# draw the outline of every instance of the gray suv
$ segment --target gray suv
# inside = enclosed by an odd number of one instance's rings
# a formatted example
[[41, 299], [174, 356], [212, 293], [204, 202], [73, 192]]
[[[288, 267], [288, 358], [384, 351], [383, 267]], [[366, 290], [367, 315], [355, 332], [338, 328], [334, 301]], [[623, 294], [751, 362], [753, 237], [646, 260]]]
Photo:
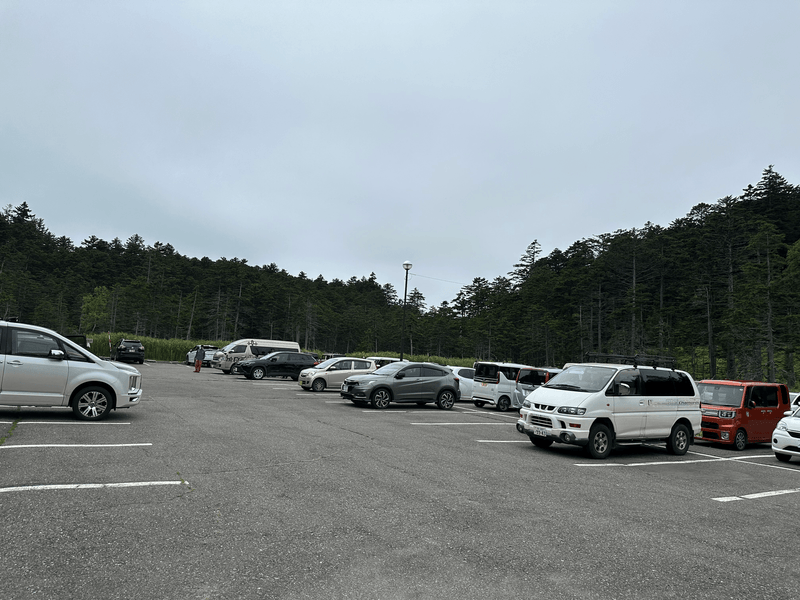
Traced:
[[450, 369], [431, 363], [396, 362], [384, 366], [372, 373], [348, 377], [343, 383], [340, 393], [343, 398], [350, 399], [354, 404], [363, 405], [370, 403], [373, 408], [384, 409], [391, 402], [425, 404], [434, 401], [440, 409], [449, 410], [460, 397], [459, 382]]
[[58, 406], [71, 407], [75, 416], [82, 420], [102, 420], [114, 409], [136, 406], [141, 400], [141, 373], [132, 366], [103, 360], [66, 338], [48, 329], [30, 325], [0, 321], [0, 405], [13, 406]]

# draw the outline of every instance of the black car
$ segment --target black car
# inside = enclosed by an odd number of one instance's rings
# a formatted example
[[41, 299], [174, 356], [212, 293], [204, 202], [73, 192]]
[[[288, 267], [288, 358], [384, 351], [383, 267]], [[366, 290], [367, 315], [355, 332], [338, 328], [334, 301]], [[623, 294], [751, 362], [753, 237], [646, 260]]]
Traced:
[[112, 353], [112, 359], [121, 362], [137, 362], [143, 365], [145, 354], [145, 348], [139, 340], [134, 340], [122, 339]]
[[260, 380], [267, 376], [274, 377], [282, 376], [291, 378], [292, 380], [297, 381], [302, 370], [314, 366], [317, 362], [312, 354], [293, 352], [278, 351], [259, 358], [240, 361], [234, 364], [231, 372], [241, 374], [250, 379]]

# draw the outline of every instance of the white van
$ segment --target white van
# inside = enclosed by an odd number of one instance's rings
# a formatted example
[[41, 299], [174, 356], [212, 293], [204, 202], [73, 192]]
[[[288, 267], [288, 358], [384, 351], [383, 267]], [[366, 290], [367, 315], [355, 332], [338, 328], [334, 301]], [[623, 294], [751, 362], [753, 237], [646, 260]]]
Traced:
[[235, 364], [241, 360], [257, 358], [279, 350], [286, 351], [300, 352], [300, 348], [297, 342], [274, 340], [252, 339], [242, 339], [230, 343], [214, 353], [211, 366], [222, 370], [225, 374], [230, 374], [235, 368]]
[[700, 398], [697, 386], [689, 374], [675, 369], [642, 365], [643, 357], [630, 357], [631, 364], [588, 363], [571, 365], [545, 384], [532, 391], [523, 402], [517, 426], [519, 432], [528, 436], [535, 447], [546, 448], [556, 442], [583, 446], [592, 458], [605, 459], [617, 444], [665, 441], [668, 451], [677, 455], [685, 454], [701, 426]]
[[474, 363], [473, 402], [475, 406], [480, 407], [487, 405], [495, 407], [502, 412], [521, 406], [517, 401], [518, 397], [516, 393], [517, 383], [517, 378], [521, 369], [534, 369], [530, 366], [512, 363], [494, 362], [479, 362]]

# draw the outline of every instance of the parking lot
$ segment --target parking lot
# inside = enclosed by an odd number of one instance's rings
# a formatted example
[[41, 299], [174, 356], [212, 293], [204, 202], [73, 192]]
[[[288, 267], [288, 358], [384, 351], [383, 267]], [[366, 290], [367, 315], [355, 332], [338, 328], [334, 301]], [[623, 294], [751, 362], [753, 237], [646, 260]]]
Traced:
[[561, 445], [539, 450], [515, 430], [516, 412], [502, 413], [459, 402], [452, 410], [394, 404], [382, 411], [354, 406], [334, 392], [308, 393], [288, 379], [248, 380], [207, 368], [196, 374], [189, 365], [147, 363], [139, 367], [145, 379], [143, 404], [98, 423], [79, 422], [65, 409], [21, 409], [0, 407], [0, 506], [2, 510], [2, 579], [6, 598], [520, 598], [705, 598], [796, 599], [800, 593], [800, 578], [794, 565], [795, 515], [800, 504], [800, 461], [778, 463], [767, 444], [751, 445], [743, 453], [707, 444], [694, 444], [685, 456], [668, 455], [663, 445], [619, 447], [606, 461], [589, 460], [579, 448]]

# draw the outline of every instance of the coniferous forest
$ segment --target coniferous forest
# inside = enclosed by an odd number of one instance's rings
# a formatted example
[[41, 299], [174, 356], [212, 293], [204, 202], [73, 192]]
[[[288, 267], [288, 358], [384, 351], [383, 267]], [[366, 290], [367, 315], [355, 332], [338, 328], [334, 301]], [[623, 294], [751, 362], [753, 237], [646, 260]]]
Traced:
[[[540, 366], [558, 366], [583, 359], [587, 352], [676, 355], [680, 366], [699, 378], [757, 379], [795, 384], [794, 349], [800, 342], [800, 190], [768, 166], [757, 184], [748, 186], [740, 195], [700, 204], [665, 227], [646, 222], [641, 228], [603, 233], [542, 256], [539, 243], [533, 239], [511, 271], [490, 281], [477, 277], [451, 301], [429, 308], [418, 289], [409, 292], [406, 316], [406, 350], [410, 354], [514, 361]], [[295, 340], [304, 348], [334, 353], [399, 353], [403, 302], [391, 284], [381, 284], [374, 276], [330, 281], [290, 275], [275, 264], [254, 267], [244, 259], [198, 259], [179, 254], [168, 242], [148, 246], [139, 235], [108, 241], [93, 236], [77, 244], [67, 238], [54, 236], [26, 203], [3, 209], [0, 225], [0, 317], [41, 325], [63, 333], [129, 332], [132, 336], [173, 339], [231, 340], [248, 337]]]

